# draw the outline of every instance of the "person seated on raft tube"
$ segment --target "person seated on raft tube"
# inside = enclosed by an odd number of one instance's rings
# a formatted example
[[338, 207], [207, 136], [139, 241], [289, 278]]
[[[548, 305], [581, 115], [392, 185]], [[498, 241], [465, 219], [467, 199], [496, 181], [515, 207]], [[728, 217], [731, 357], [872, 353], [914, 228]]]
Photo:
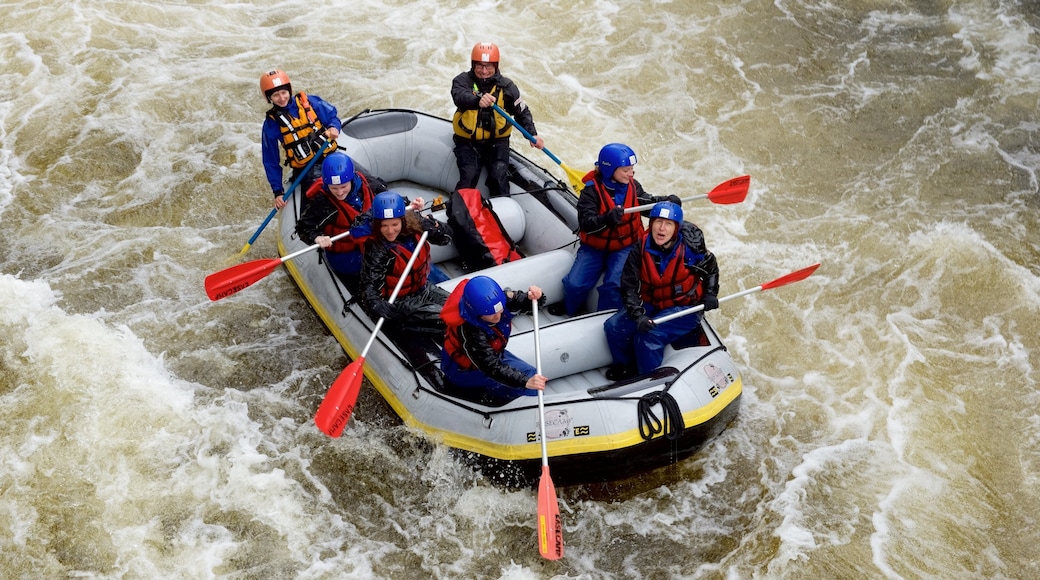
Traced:
[[471, 69], [454, 77], [450, 94], [457, 109], [452, 117], [454, 150], [460, 175], [456, 190], [476, 188], [481, 168], [486, 167], [488, 172], [487, 183], [489, 196], [509, 196], [508, 165], [510, 152], [509, 139], [513, 126], [493, 109], [495, 103], [536, 139], [530, 145], [539, 149], [545, 148], [543, 140], [538, 136], [531, 112], [521, 97], [518, 87], [509, 79], [499, 74], [500, 50], [493, 43], [477, 43], [471, 51]]
[[622, 304], [619, 288], [622, 270], [628, 255], [644, 238], [645, 230], [639, 212], [623, 213], [626, 208], [666, 201], [679, 205], [681, 201], [677, 195], [653, 196], [645, 192], [642, 186], [634, 177], [634, 166], [637, 162], [636, 154], [629, 146], [619, 143], [611, 143], [601, 147], [595, 169], [582, 178], [585, 186], [580, 195], [577, 205], [580, 244], [570, 271], [563, 279], [564, 301], [550, 306], [550, 314], [574, 316], [584, 305], [590, 292], [603, 274], [603, 283], [598, 289], [597, 311], [620, 308]]
[[357, 295], [362, 261], [361, 249], [364, 239], [348, 236], [332, 242], [331, 237], [350, 230], [356, 219], [364, 212], [370, 212], [375, 195], [387, 191], [387, 186], [382, 180], [356, 168], [351, 158], [341, 151], [335, 151], [324, 158], [322, 165], [322, 177], [305, 192], [309, 200], [296, 225], [296, 231], [302, 241], [310, 245], [317, 244], [324, 250], [327, 263], [346, 285], [352, 295]]
[[658, 202], [650, 211], [650, 232], [645, 241], [627, 258], [621, 279], [621, 292], [625, 306], [603, 323], [613, 362], [606, 374], [608, 379], [614, 381], [653, 371], [661, 365], [665, 346], [689, 333], [699, 325], [702, 312], [655, 324], [651, 318], [663, 316], [703, 303], [705, 312], [718, 307], [719, 272], [715, 256], [707, 249], [702, 231], [696, 225], [683, 221], [682, 207], [671, 202]]
[[[384, 328], [391, 334], [400, 331], [397, 336], [420, 335], [442, 339], [445, 328], [439, 314], [449, 294], [430, 281], [432, 265], [430, 257], [430, 244], [447, 245], [451, 243], [451, 231], [448, 226], [429, 216], [422, 217], [417, 213], [424, 205], [423, 198], [416, 198], [411, 205], [412, 211], [407, 211], [404, 198], [395, 192], [387, 191], [375, 196], [372, 206], [370, 230], [371, 234], [364, 243], [359, 293], [362, 309], [374, 319], [385, 318]], [[397, 283], [403, 276], [405, 267], [414, 252], [420, 252], [392, 305], [389, 300]], [[424, 230], [429, 232], [428, 241], [418, 248], [418, 242]], [[362, 224], [350, 230], [360, 232], [369, 228]], [[368, 216], [362, 215], [358, 221], [363, 221]], [[442, 280], [448, 278], [438, 271]]]
[[[279, 210], [287, 204], [282, 198], [284, 190], [282, 166], [280, 160], [279, 145], [286, 152], [286, 162], [292, 169], [292, 181], [296, 180], [318, 150], [329, 140], [328, 145], [322, 153], [323, 157], [336, 150], [338, 138], [342, 125], [336, 108], [316, 95], [308, 95], [301, 91], [293, 98], [291, 82], [287, 74], [281, 70], [273, 70], [263, 74], [260, 79], [261, 92], [272, 106], [267, 112], [262, 128], [261, 147], [263, 164], [266, 176], [274, 195], [274, 207]], [[306, 191], [320, 176], [322, 163], [315, 162], [301, 182], [301, 191]]]
[[446, 378], [455, 385], [462, 388], [483, 389], [481, 402], [509, 401], [521, 395], [534, 396], [546, 386], [546, 377], [537, 373], [535, 367], [512, 354], [506, 348], [511, 333], [513, 312], [533, 309], [533, 301], [545, 302], [540, 287], [532, 286], [525, 292], [504, 291], [495, 280], [485, 276], [477, 276], [469, 280], [464, 280], [453, 292], [442, 312], [447, 330], [441, 357], [441, 368]]

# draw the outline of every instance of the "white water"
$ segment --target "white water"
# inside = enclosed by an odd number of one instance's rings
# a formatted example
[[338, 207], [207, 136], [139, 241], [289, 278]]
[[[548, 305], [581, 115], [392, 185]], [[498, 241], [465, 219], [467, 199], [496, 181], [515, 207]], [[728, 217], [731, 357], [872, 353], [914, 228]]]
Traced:
[[[644, 2], [506, 3], [337, 1], [230, 4], [203, 0], [189, 3], [71, 2], [5, 3], [0, 24], [0, 235], [0, 562], [5, 577], [452, 578], [860, 578], [1031, 578], [1039, 575], [1040, 425], [1036, 372], [1040, 350], [1040, 201], [1038, 197], [1040, 60], [1037, 8], [1024, 2]], [[721, 261], [724, 293], [737, 292], [820, 260], [822, 268], [807, 281], [743, 299], [709, 315], [743, 370], [746, 387], [741, 416], [722, 437], [682, 464], [614, 485], [561, 488], [566, 556], [555, 564], [539, 559], [534, 539], [534, 492], [503, 490], [464, 469], [444, 447], [404, 428], [372, 389], [365, 389], [344, 438], [329, 441], [312, 426], [313, 410], [347, 359], [282, 271], [217, 304], [205, 299], [202, 278], [224, 267], [265, 217], [270, 203], [259, 160], [260, 72], [280, 66], [297, 86], [335, 103], [344, 119], [364, 108], [406, 107], [450, 115], [449, 85], [478, 39], [501, 44], [504, 72], [518, 82], [549, 148], [573, 168], [589, 167], [602, 143], [625, 141], [641, 155], [636, 177], [653, 193], [697, 194], [739, 174], [752, 174], [752, 195], [737, 206], [687, 205]], [[275, 256], [273, 227], [249, 250], [252, 258]]]

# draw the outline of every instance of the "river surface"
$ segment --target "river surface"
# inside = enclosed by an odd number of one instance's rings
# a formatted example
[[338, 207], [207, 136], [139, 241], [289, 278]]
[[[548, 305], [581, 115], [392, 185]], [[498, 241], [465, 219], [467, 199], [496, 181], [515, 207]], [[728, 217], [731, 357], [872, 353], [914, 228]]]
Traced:
[[[1040, 6], [1034, 1], [791, 0], [722, 2], [605, 0], [547, 2], [355, 0], [230, 3], [215, 0], [3, 2], [0, 23], [0, 463], [0, 576], [7, 578], [511, 578], [1035, 578], [1040, 576], [1040, 399], [1036, 369], [1040, 362]], [[605, 485], [559, 488], [566, 557], [551, 563], [537, 555], [534, 491], [501, 488], [469, 470], [443, 446], [402, 425], [371, 388], [365, 388], [344, 437], [332, 441], [310, 420], [326, 389], [348, 360], [282, 269], [226, 301], [210, 302], [203, 293], [204, 276], [225, 268], [270, 210], [270, 195], [260, 164], [261, 72], [282, 67], [298, 88], [324, 97], [346, 118], [365, 108], [404, 107], [449, 116], [451, 77], [468, 66], [469, 47], [484, 39], [501, 45], [503, 72], [517, 82], [550, 149], [570, 167], [589, 169], [603, 143], [624, 141], [640, 155], [636, 176], [652, 194], [695, 195], [737, 175], [752, 175], [751, 195], [740, 205], [686, 204], [686, 217], [702, 226], [720, 264], [724, 296], [819, 261], [822, 267], [804, 282], [727, 303], [709, 316], [742, 370], [746, 386], [740, 416], [725, 433], [687, 461], [637, 478]], [[249, 250], [252, 259], [277, 256], [273, 226]], [[513, 145], [565, 177], [551, 161], [516, 137]]]

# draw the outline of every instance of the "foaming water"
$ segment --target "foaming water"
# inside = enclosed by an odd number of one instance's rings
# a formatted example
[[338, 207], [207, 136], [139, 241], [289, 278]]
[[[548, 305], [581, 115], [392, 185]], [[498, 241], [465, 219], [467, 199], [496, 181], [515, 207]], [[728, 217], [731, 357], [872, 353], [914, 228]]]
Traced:
[[[1018, 3], [743, 2], [727, 5], [622, 0], [589, 4], [335, 1], [321, 6], [292, 0], [249, 4], [74, 2], [11, 5], [0, 26], [0, 79], [10, 91], [0, 106], [0, 515], [0, 567], [10, 576], [309, 578], [1034, 577], [1037, 571], [1040, 452], [1037, 383], [1040, 289], [1037, 111], [1040, 17]], [[469, 471], [447, 448], [402, 425], [373, 389], [365, 388], [345, 437], [331, 441], [312, 427], [312, 412], [347, 359], [282, 271], [219, 303], [206, 301], [201, 280], [226, 266], [271, 208], [260, 162], [260, 72], [282, 67], [298, 88], [328, 99], [344, 119], [365, 108], [406, 107], [449, 116], [448, 86], [478, 39], [500, 44], [505, 74], [516, 80], [550, 149], [573, 168], [590, 168], [602, 143], [624, 141], [638, 152], [637, 178], [654, 194], [697, 195], [736, 175], [752, 174], [751, 195], [739, 206], [687, 205], [720, 260], [724, 295], [754, 286], [818, 261], [824, 266], [804, 282], [741, 299], [709, 315], [742, 370], [746, 387], [741, 414], [725, 433], [688, 461], [629, 480], [560, 490], [567, 556], [554, 564], [538, 559], [534, 534], [535, 496], [530, 490], [506, 490]], [[273, 227], [250, 248], [249, 259], [276, 255]], [[518, 141], [513, 145], [549, 168], [552, 161]]]

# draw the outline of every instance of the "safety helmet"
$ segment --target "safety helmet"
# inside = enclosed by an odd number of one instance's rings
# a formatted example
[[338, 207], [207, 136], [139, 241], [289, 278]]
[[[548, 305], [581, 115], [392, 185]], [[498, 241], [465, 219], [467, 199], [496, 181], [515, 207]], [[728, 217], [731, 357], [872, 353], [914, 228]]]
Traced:
[[346, 154], [340, 151], [334, 151], [325, 158], [322, 164], [322, 178], [324, 185], [341, 185], [349, 183], [354, 179], [355, 171], [352, 159]]
[[650, 211], [649, 219], [660, 218], [673, 221], [680, 225], [683, 223], [683, 211], [680, 205], [667, 201], [662, 201], [653, 205]]
[[596, 165], [600, 168], [601, 172], [610, 177], [617, 168], [622, 167], [632, 166], [636, 164], [637, 160], [635, 152], [627, 145], [619, 143], [610, 143], [601, 148]]
[[376, 219], [383, 219], [402, 218], [405, 214], [405, 203], [403, 197], [397, 193], [392, 191], [386, 191], [376, 195], [373, 201], [372, 207], [373, 217]]
[[274, 91], [285, 89], [289, 90], [290, 94], [292, 93], [291, 84], [289, 77], [284, 71], [276, 69], [262, 74], [260, 80], [260, 86], [261, 92], [270, 103], [270, 96]]
[[494, 43], [482, 42], [475, 45], [472, 50], [471, 57], [471, 61], [476, 62], [488, 62], [496, 64], [496, 69], [500, 59], [500, 53], [499, 49]]
[[470, 312], [478, 316], [487, 316], [503, 312], [505, 308], [506, 296], [503, 290], [495, 280], [485, 276], [476, 276], [468, 281], [463, 291], [463, 300]]

